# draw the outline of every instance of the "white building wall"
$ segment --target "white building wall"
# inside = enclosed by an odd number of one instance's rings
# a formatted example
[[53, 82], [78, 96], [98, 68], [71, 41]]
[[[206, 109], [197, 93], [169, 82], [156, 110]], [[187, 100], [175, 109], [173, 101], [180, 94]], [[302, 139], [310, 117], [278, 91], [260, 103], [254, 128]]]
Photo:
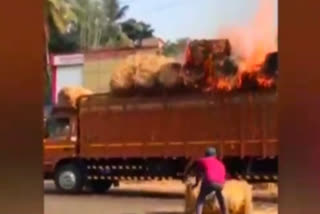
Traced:
[[79, 86], [83, 87], [83, 66], [81, 65], [74, 65], [70, 66], [62, 66], [58, 67], [57, 72], [56, 92], [56, 96], [63, 87], [70, 86]]

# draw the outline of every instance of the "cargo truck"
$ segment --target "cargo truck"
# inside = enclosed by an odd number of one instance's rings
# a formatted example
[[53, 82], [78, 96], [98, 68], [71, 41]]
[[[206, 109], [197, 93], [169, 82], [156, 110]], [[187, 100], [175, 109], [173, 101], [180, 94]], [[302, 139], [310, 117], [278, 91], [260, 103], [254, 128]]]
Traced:
[[278, 173], [278, 155], [277, 110], [276, 106], [277, 92], [273, 91], [250, 93], [208, 94], [195, 94], [153, 97], [114, 97], [109, 94], [99, 94], [84, 96], [78, 99], [77, 109], [55, 107], [45, 122], [46, 131], [44, 141], [44, 166], [45, 178], [54, 180], [57, 187], [61, 190], [67, 192], [78, 192], [87, 187], [96, 192], [104, 192], [122, 180], [182, 179], [183, 173], [188, 162], [195, 158], [201, 157], [208, 146], [215, 146], [221, 159], [225, 162], [230, 177], [244, 179], [250, 182], [276, 182]]

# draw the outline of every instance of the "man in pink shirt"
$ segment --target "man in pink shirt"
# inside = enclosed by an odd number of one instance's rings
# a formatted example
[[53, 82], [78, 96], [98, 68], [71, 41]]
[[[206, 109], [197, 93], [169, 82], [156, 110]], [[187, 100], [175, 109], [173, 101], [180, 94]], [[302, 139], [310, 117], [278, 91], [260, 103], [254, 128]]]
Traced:
[[[202, 214], [204, 204], [207, 196], [215, 192], [215, 196], [217, 197], [221, 212], [221, 214], [227, 214], [228, 212], [222, 192], [223, 187], [225, 180], [226, 174], [226, 170], [224, 164], [216, 158], [216, 149], [211, 147], [206, 150], [205, 157], [198, 160], [194, 166], [196, 171], [196, 182], [193, 188], [197, 187], [201, 178], [202, 178], [202, 182], [199, 195], [197, 200], [196, 207], [196, 214]], [[186, 172], [188, 173], [189, 168]]]

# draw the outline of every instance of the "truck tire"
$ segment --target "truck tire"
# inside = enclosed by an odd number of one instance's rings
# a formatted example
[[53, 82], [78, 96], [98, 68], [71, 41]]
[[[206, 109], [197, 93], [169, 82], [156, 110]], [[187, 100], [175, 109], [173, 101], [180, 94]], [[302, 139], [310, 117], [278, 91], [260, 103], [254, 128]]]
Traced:
[[96, 181], [91, 181], [90, 184], [90, 188], [94, 193], [101, 194], [106, 192], [111, 188], [112, 184], [112, 182], [107, 180], [94, 180]]
[[56, 171], [54, 177], [55, 184], [57, 188], [61, 191], [65, 193], [76, 193], [80, 192], [83, 188], [85, 183], [85, 181], [83, 173], [81, 173], [81, 171], [80, 167], [75, 164], [67, 164], [65, 165], [59, 166]]

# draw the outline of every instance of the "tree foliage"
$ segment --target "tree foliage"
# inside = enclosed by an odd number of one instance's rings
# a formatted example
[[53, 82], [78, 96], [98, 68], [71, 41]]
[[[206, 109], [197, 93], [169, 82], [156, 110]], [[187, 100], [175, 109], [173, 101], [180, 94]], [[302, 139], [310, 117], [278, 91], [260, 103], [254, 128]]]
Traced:
[[[112, 48], [133, 46], [134, 43], [137, 46], [141, 46], [143, 39], [152, 37], [154, 31], [149, 24], [143, 22], [139, 22], [134, 19], [123, 20], [130, 6], [120, 4], [119, 0], [48, 0], [47, 6], [50, 15], [47, 20], [52, 20], [50, 27], [51, 32], [49, 33], [50, 37], [49, 50], [57, 53], [64, 52], [71, 52], [79, 49], [84, 50], [96, 49], [106, 47], [114, 47]], [[61, 17], [55, 15], [59, 13]]]
[[141, 21], [139, 23], [137, 20], [133, 19], [129, 19], [121, 24], [123, 32], [125, 32], [130, 39], [139, 47], [141, 46], [143, 39], [152, 37], [153, 35], [154, 30], [150, 27], [152, 26]]
[[[71, 23], [77, 23], [77, 17], [72, 8], [72, 5], [66, 0], [45, 0], [44, 9], [44, 18], [45, 22], [44, 22], [46, 54], [45, 53], [44, 57], [45, 62], [49, 54], [49, 49], [50, 49], [49, 45], [51, 41], [51, 34], [55, 40], [54, 34], [64, 35], [69, 32], [69, 28]], [[46, 65], [44, 69], [45, 79], [46, 80], [44, 97], [45, 96], [45, 104], [51, 104], [51, 74], [49, 66]]]
[[180, 54], [185, 50], [188, 40], [188, 38], [181, 38], [174, 42], [169, 41], [165, 44], [163, 52], [164, 55], [174, 57]]
[[73, 9], [73, 6], [69, 1], [65, 0], [46, 0], [45, 3], [44, 11], [45, 17], [45, 22], [49, 30], [48, 20], [52, 20], [54, 25], [59, 32], [63, 34], [67, 33], [70, 25], [70, 23], [78, 21], [77, 16]]
[[74, 30], [68, 33], [62, 34], [60, 32], [54, 24], [52, 20], [49, 20], [50, 32], [50, 39], [48, 45], [49, 52], [57, 54], [62, 53], [69, 53], [76, 52], [80, 50], [79, 38], [79, 34], [78, 30]]
[[[115, 48], [133, 46], [134, 42], [136, 46], [141, 46], [143, 39], [152, 37], [154, 31], [149, 24], [133, 19], [124, 20], [126, 14], [129, 8], [127, 5], [121, 5], [120, 0], [45, 0], [45, 5], [44, 9], [47, 53], [69, 53], [81, 50], [87, 50], [108, 47]], [[46, 95], [47, 101], [50, 100], [50, 83], [51, 81], [50, 72], [47, 67], [46, 72], [46, 78], [47, 82], [46, 89]]]
[[83, 0], [74, 0], [79, 6], [76, 11], [79, 21], [77, 26], [79, 30], [80, 47], [85, 50], [98, 48], [106, 46], [111, 43], [116, 43], [120, 45], [123, 43], [125, 44], [128, 42], [128, 38], [123, 33], [119, 24], [119, 20], [124, 17], [126, 12], [128, 9], [128, 5], [120, 6], [119, 0], [97, 0], [93, 1]]

